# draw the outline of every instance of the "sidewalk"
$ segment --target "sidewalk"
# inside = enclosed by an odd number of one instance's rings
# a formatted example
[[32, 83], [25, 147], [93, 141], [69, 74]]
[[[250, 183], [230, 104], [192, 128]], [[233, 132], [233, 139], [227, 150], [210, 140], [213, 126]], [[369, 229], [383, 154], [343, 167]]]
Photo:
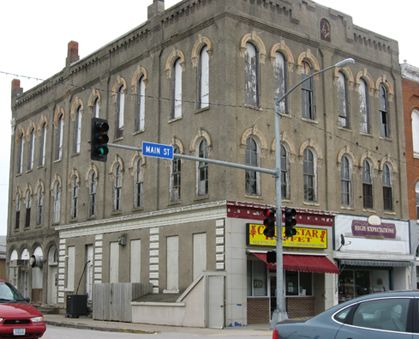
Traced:
[[61, 314], [44, 314], [47, 324], [57, 326], [104, 331], [114, 332], [137, 333], [150, 334], [168, 332], [206, 334], [218, 335], [229, 334], [227, 335], [245, 333], [248, 335], [271, 335], [272, 333], [268, 324], [249, 325], [244, 327], [234, 327], [222, 329], [194, 328], [143, 324], [122, 322], [106, 321], [94, 320], [90, 317], [82, 316], [78, 318], [67, 318]]

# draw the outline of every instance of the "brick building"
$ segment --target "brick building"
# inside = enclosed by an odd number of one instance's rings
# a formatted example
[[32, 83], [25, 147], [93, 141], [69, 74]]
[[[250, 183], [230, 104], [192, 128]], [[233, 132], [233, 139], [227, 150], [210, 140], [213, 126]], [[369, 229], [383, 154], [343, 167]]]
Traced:
[[[266, 251], [273, 246], [268, 242], [253, 242], [262, 223], [264, 209], [275, 202], [273, 178], [253, 171], [245, 171], [176, 159], [172, 161], [145, 158], [138, 152], [112, 148], [105, 163], [90, 161], [89, 133], [91, 117], [100, 117], [109, 120], [111, 143], [134, 145], [149, 141], [174, 145], [176, 152], [270, 168], [274, 167], [274, 144], [273, 116], [275, 109], [281, 113], [282, 192], [284, 205], [299, 209], [299, 239], [290, 239], [284, 257], [287, 302], [291, 317], [304, 308], [314, 315], [337, 302], [337, 267], [333, 260], [334, 245], [333, 222], [335, 214], [367, 216], [374, 214], [398, 220], [407, 218], [407, 209], [402, 108], [401, 81], [397, 42], [354, 25], [351, 17], [309, 1], [185, 0], [166, 10], [163, 0], [154, 0], [150, 6], [146, 22], [92, 54], [79, 59], [77, 42], [69, 42], [65, 69], [25, 93], [16, 79], [12, 83], [13, 134], [12, 138], [7, 253], [10, 279], [36, 302], [64, 307], [67, 294], [86, 293], [95, 307], [93, 286], [105, 283], [140, 283], [149, 293], [125, 304], [132, 310], [132, 321], [170, 323], [177, 325], [224, 327], [268, 320], [274, 302], [275, 280], [266, 261]], [[348, 57], [354, 58], [356, 63], [315, 76], [274, 109], [274, 98], [308, 75]], [[261, 307], [258, 319], [252, 310]], [[164, 311], [169, 317], [157, 316]], [[316, 242], [308, 247], [304, 242]]]

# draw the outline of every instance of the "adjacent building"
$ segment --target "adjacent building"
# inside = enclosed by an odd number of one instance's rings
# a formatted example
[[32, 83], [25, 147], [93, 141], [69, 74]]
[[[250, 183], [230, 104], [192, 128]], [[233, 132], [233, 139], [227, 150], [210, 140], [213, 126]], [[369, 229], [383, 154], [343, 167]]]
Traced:
[[[311, 1], [185, 0], [167, 10], [163, 0], [154, 0], [148, 9], [148, 21], [80, 60], [77, 42], [69, 42], [65, 68], [29, 91], [23, 92], [19, 80], [12, 81], [12, 107], [13, 127], [11, 156], [7, 256], [9, 278], [33, 301], [64, 308], [67, 295], [86, 294], [94, 312], [102, 300], [95, 300], [95, 287], [104, 284], [141, 284], [145, 293], [126, 303], [132, 321], [208, 327], [240, 326], [269, 320], [275, 301], [275, 280], [265, 256], [274, 243], [260, 235], [263, 225], [263, 210], [274, 205], [274, 179], [269, 175], [176, 158], [171, 161], [144, 157], [141, 152], [111, 148], [106, 162], [90, 161], [90, 123], [92, 116], [108, 119], [110, 141], [115, 144], [137, 146], [146, 141], [173, 145], [176, 153], [215, 159], [268, 168], [274, 168], [274, 113], [281, 114], [281, 172], [283, 205], [297, 209], [297, 236], [285, 241], [284, 269], [288, 312], [291, 317], [314, 315], [339, 301], [339, 273], [350, 257], [339, 258], [336, 238], [347, 215], [363, 221], [372, 214], [380, 215], [384, 221], [395, 225], [397, 236], [384, 242], [404, 245], [400, 256], [406, 256], [408, 205], [406, 194], [406, 170], [402, 87], [397, 42], [354, 25], [351, 17]], [[274, 101], [295, 84], [313, 73], [349, 57], [357, 63], [331, 70], [311, 78], [279, 104]], [[393, 287], [403, 287], [403, 270]], [[383, 242], [376, 254], [386, 249]]]

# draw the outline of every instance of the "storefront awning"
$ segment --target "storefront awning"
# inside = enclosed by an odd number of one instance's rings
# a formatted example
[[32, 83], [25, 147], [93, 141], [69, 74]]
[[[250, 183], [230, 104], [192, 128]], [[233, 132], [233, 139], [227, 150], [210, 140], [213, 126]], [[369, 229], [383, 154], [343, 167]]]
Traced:
[[[291, 271], [309, 272], [316, 273], [333, 273], [338, 274], [339, 270], [337, 266], [333, 263], [325, 256], [305, 255], [299, 255], [283, 254], [283, 266], [284, 270]], [[260, 260], [266, 263], [270, 271], [276, 269], [276, 264], [267, 263], [266, 253], [251, 253], [255, 256]]]
[[341, 259], [340, 261], [341, 267], [342, 265], [351, 266], [356, 266], [377, 267], [407, 267], [411, 264], [410, 263], [409, 261], [393, 261], [371, 260], [365, 260], [345, 259]]

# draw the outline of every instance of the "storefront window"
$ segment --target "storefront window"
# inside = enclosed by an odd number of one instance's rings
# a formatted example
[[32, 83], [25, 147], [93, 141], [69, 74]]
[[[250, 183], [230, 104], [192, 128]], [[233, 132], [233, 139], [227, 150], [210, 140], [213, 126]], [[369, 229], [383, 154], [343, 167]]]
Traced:
[[312, 296], [312, 273], [302, 272], [286, 271], [286, 295], [291, 296]]
[[248, 296], [267, 296], [267, 274], [266, 267], [264, 263], [260, 261], [253, 261], [249, 260], [247, 263], [248, 272], [247, 273], [247, 288]]

